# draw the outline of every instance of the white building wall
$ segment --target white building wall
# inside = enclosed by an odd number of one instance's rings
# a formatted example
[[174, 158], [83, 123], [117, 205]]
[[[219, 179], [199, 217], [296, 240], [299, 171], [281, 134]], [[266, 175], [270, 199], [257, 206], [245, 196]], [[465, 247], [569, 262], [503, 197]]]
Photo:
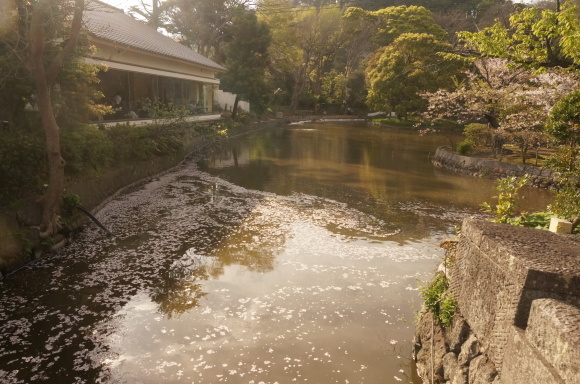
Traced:
[[[220, 106], [222, 109], [230, 111], [233, 107], [235, 100], [236, 95], [232, 93], [223, 91], [218, 89], [214, 90], [214, 103]], [[250, 112], [250, 102], [240, 100], [238, 103], [238, 107], [246, 112]]]

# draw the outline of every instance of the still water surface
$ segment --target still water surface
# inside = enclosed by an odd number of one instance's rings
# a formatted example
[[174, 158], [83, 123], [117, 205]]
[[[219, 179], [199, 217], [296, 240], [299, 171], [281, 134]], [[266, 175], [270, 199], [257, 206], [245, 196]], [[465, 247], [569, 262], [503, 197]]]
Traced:
[[[454, 232], [454, 228], [465, 216], [480, 215], [479, 204], [494, 195], [493, 182], [447, 173], [433, 168], [428, 157], [448, 140], [441, 136], [423, 136], [407, 130], [378, 128], [364, 123], [330, 122], [295, 125], [258, 133], [230, 142], [204, 161], [186, 163], [177, 171], [164, 175], [107, 204], [97, 215], [116, 236], [111, 238], [89, 225], [72, 245], [29, 266], [0, 283], [0, 383], [294, 383], [418, 383], [410, 358], [414, 314], [420, 304], [416, 281], [427, 280], [442, 257], [437, 242]], [[529, 209], [542, 209], [548, 202], [548, 192], [527, 189], [523, 205]]]

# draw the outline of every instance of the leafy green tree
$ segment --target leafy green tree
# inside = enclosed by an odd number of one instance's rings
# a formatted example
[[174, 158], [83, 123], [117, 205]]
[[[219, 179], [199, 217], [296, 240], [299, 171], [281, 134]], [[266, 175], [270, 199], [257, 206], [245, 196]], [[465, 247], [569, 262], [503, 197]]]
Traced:
[[576, 7], [568, 1], [560, 12], [534, 7], [522, 9], [510, 17], [509, 26], [499, 23], [478, 32], [464, 32], [459, 34], [469, 50], [474, 50], [481, 55], [501, 58], [509, 60], [521, 66], [529, 68], [568, 67], [580, 65], [580, 20], [576, 12]]
[[433, 92], [441, 88], [450, 88], [453, 84], [453, 76], [457, 76], [462, 65], [460, 61], [446, 60], [437, 53], [449, 51], [452, 47], [444, 42], [439, 41], [437, 37], [429, 34], [406, 33], [401, 35], [390, 45], [378, 50], [370, 61], [367, 70], [367, 79], [369, 90], [366, 104], [377, 110], [394, 110], [399, 118], [406, 118], [408, 113], [422, 111], [427, 105], [426, 101], [420, 96], [421, 93]]
[[263, 0], [259, 3], [258, 14], [259, 20], [267, 24], [271, 34], [272, 40], [269, 49], [270, 64], [267, 71], [266, 77], [271, 89], [273, 89], [273, 98], [277, 104], [291, 105], [293, 89], [295, 84], [295, 74], [297, 70], [302, 64], [302, 53], [299, 43], [299, 29], [294, 27], [295, 23], [296, 13], [290, 0]]
[[365, 20], [364, 26], [376, 47], [386, 46], [393, 43], [397, 38], [403, 34], [410, 33], [419, 33], [430, 34], [438, 41], [442, 41], [447, 38], [447, 34], [445, 30], [435, 22], [430, 11], [423, 7], [415, 6], [398, 6], [381, 9], [377, 11], [366, 11], [360, 8], [355, 7], [347, 9], [344, 16], [346, 19], [355, 20]]
[[580, 143], [580, 90], [575, 90], [565, 96], [556, 103], [550, 114], [546, 128], [547, 132], [553, 136], [558, 140], [568, 145], [572, 148], [576, 148]]
[[580, 151], [578, 147], [580, 143], [580, 89], [565, 96], [555, 105], [550, 114], [546, 128], [547, 132], [560, 142], [567, 144], [559, 148], [555, 156], [549, 160], [549, 164], [557, 173], [557, 177], [561, 184], [551, 207], [552, 211], [562, 218], [573, 220], [573, 228], [577, 227], [580, 223], [580, 186], [578, 181], [580, 177]]
[[202, 55], [213, 60], [217, 63], [223, 65], [225, 61], [224, 47], [231, 37], [231, 33], [228, 29], [231, 22], [232, 14], [231, 10], [225, 0], [173, 0], [175, 4], [170, 13], [171, 23], [166, 27], [169, 31], [180, 36], [181, 43], [193, 49]]
[[219, 75], [223, 89], [236, 93], [236, 99], [234, 105], [232, 118], [236, 117], [239, 98], [245, 98], [250, 102], [253, 109], [259, 113], [263, 111], [267, 105], [267, 85], [265, 79], [265, 71], [269, 63], [268, 48], [270, 44], [271, 38], [267, 25], [259, 21], [254, 10], [246, 11], [241, 9], [233, 15], [231, 30], [233, 38], [226, 48], [226, 65], [228, 72]]
[[272, 32], [272, 38], [271, 50], [272, 64], [269, 71], [273, 89], [280, 89], [293, 108], [299, 108], [303, 95], [310, 94], [314, 102], [321, 94], [323, 79], [326, 73], [332, 69], [333, 62], [351, 36], [343, 27], [342, 12], [338, 6], [328, 6], [319, 8], [293, 7], [292, 1], [280, 0], [265, 0], [260, 3], [259, 10], [260, 16], [268, 25]]
[[341, 10], [337, 7], [318, 10], [314, 8], [296, 13], [295, 25], [298, 45], [301, 51], [302, 60], [294, 71], [294, 83], [291, 102], [293, 108], [299, 108], [301, 98], [305, 91], [309, 91], [317, 98], [320, 94], [322, 77], [325, 69], [345, 43], [347, 37], [341, 29]]

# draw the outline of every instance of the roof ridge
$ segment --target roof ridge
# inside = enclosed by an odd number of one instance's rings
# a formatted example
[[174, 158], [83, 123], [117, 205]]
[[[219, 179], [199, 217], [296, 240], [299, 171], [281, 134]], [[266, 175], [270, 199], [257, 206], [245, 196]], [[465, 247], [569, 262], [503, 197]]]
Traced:
[[83, 23], [89, 34], [99, 38], [149, 52], [194, 63], [209, 68], [220, 71], [226, 71], [224, 67], [198, 53], [168, 36], [161, 33], [144, 22], [136, 19], [124, 13], [124, 11], [98, 0], [94, 0], [91, 7], [86, 9], [83, 19]]

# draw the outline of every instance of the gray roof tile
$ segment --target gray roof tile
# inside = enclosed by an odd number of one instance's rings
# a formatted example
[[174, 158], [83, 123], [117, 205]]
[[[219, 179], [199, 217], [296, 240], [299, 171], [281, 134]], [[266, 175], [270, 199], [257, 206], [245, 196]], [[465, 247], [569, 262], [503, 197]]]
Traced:
[[83, 18], [84, 26], [90, 34], [102, 39], [158, 54], [191, 62], [220, 71], [226, 70], [225, 68], [211, 60], [197, 53], [191, 49], [158, 32], [143, 22], [136, 20], [119, 9], [98, 1], [93, 1], [88, 5]]

